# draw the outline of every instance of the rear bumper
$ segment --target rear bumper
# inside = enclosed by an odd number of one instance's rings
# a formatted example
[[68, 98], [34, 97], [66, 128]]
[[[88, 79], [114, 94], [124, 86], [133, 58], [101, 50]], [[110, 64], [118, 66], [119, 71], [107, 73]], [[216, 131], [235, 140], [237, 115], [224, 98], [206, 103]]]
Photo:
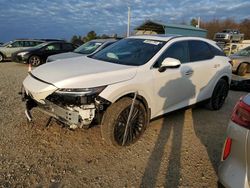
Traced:
[[248, 130], [245, 128], [241, 127], [234, 123], [230, 121], [227, 131], [227, 136], [231, 138], [232, 140], [231, 151], [227, 159], [221, 162], [221, 163], [218, 170], [219, 182], [221, 183], [226, 187], [249, 187], [248, 185], [247, 170], [247, 158], [246, 160], [247, 152], [246, 148], [247, 144]]

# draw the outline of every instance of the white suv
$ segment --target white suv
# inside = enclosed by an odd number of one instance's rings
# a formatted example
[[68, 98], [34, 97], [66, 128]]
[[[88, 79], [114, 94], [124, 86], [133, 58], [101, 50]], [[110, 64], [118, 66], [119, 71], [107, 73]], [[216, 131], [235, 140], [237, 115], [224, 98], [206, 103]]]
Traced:
[[207, 105], [210, 109], [217, 110], [221, 108], [228, 93], [231, 76], [231, 70], [230, 59], [226, 57], [220, 49], [213, 41], [201, 38], [192, 37], [170, 36], [135, 36], [121, 40], [106, 48], [90, 56], [84, 57], [79, 57], [61, 60], [40, 66], [32, 71], [23, 82], [24, 90], [23, 94], [26, 101], [26, 117], [32, 121], [31, 110], [34, 106], [72, 128], [81, 127], [88, 127], [94, 120], [98, 120], [101, 125], [101, 130], [103, 138], [109, 143], [116, 146], [127, 146], [136, 141], [142, 134], [149, 123], [149, 120], [166, 113], [172, 111], [194, 104], [201, 101], [207, 100]]

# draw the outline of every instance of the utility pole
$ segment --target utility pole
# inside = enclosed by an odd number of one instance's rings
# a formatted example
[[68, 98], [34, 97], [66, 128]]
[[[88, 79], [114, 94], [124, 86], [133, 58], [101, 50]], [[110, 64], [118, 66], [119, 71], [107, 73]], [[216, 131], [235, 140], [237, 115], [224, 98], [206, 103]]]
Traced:
[[128, 17], [127, 30], [127, 37], [129, 37], [130, 33], [130, 8], [128, 5]]

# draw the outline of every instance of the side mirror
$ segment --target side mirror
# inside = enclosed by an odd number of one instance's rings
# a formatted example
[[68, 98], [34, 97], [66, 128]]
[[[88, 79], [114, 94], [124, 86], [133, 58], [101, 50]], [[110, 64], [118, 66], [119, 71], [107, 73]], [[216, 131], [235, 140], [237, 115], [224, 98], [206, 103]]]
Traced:
[[163, 72], [168, 68], [176, 68], [180, 67], [181, 63], [178, 59], [170, 58], [165, 58], [162, 63], [158, 70], [159, 72]]
[[6, 48], [11, 48], [12, 46], [12, 44], [10, 44], [6, 46], [8, 47]]

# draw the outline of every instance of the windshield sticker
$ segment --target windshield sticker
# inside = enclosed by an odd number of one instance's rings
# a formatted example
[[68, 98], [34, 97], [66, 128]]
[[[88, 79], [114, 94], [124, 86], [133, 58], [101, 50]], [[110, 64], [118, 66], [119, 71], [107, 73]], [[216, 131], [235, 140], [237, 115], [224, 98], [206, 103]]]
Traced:
[[162, 42], [157, 41], [149, 40], [145, 40], [142, 42], [154, 45], [158, 45]]
[[94, 44], [100, 46], [102, 43], [96, 43]]

